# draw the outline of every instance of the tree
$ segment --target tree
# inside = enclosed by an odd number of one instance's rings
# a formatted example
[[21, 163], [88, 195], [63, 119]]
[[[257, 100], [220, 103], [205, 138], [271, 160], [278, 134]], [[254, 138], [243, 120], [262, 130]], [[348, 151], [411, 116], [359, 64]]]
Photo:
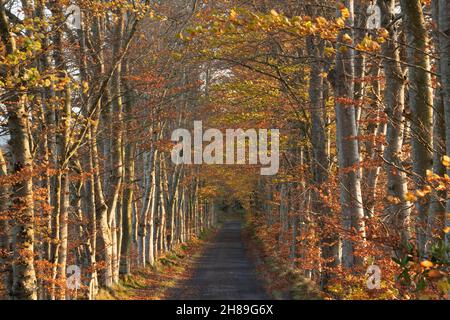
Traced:
[[[354, 102], [354, 61], [353, 50], [345, 45], [348, 44], [353, 44], [353, 31], [342, 30], [338, 38], [338, 52], [336, 56], [336, 64], [332, 80], [336, 101], [335, 105], [337, 126], [336, 130], [340, 177], [341, 203], [342, 217], [344, 229], [351, 233], [353, 227], [363, 242], [359, 245], [363, 246], [365, 235], [365, 230], [364, 213], [362, 200], [360, 175], [359, 168], [359, 150], [357, 136], [356, 116]], [[355, 247], [351, 240], [347, 239], [343, 239], [342, 263], [346, 268], [362, 265], [364, 259], [354, 255]], [[346, 19], [346, 25], [352, 30], [354, 15], [354, 5], [353, 1], [345, 1], [345, 5], [342, 6], [340, 10], [342, 17]], [[338, 4], [343, 4], [338, 0]]]
[[[12, 159], [13, 173], [19, 175], [18, 182], [14, 183], [12, 193], [12, 206], [15, 210], [15, 216], [12, 222], [12, 235], [13, 257], [12, 269], [13, 275], [13, 284], [11, 294], [12, 299], [25, 299], [33, 300], [37, 299], [36, 276], [34, 266], [34, 214], [33, 191], [33, 162], [30, 150], [30, 143], [28, 134], [29, 126], [26, 108], [27, 97], [17, 87], [12, 87], [10, 98], [3, 103], [7, 106], [8, 125]], [[16, 45], [15, 35], [11, 32], [6, 14], [4, 1], [0, 1], [0, 26], [1, 38], [6, 48], [6, 54], [13, 58], [20, 54], [20, 50]], [[18, 78], [22, 76], [24, 71], [18, 63], [11, 62], [4, 71], [3, 78]]]
[[[415, 173], [415, 183], [417, 189], [423, 189], [426, 185], [426, 172], [432, 168], [432, 108], [433, 104], [432, 95], [432, 89], [430, 67], [430, 61], [428, 51], [429, 39], [422, 8], [421, 1], [417, 0], [410, 1], [402, 0], [400, 2], [402, 10], [407, 41], [407, 58], [410, 63], [408, 68], [409, 90], [409, 105], [411, 113], [411, 129], [413, 172]], [[427, 196], [415, 204], [418, 211], [418, 220], [416, 224], [416, 230], [417, 244], [419, 251], [423, 254], [425, 251], [427, 218], [429, 207], [429, 197]]]
[[397, 45], [398, 41], [398, 26], [394, 23], [395, 13], [395, 1], [391, 0], [381, 0], [377, 2], [381, 9], [382, 19], [382, 27], [386, 28], [389, 33], [388, 40], [382, 45], [383, 55], [387, 58], [383, 60], [386, 82], [384, 96], [385, 109], [388, 119], [386, 138], [387, 145], [384, 151], [385, 166], [387, 177], [387, 199], [392, 201], [387, 201], [385, 208], [389, 221], [391, 233], [400, 239], [399, 245], [396, 249], [397, 255], [401, 257], [405, 254], [403, 251], [411, 236], [410, 229], [410, 221], [411, 205], [406, 198], [408, 190], [406, 174], [404, 170], [402, 155], [404, 125], [405, 121], [404, 117], [405, 99], [405, 75], [401, 64], [400, 49]]

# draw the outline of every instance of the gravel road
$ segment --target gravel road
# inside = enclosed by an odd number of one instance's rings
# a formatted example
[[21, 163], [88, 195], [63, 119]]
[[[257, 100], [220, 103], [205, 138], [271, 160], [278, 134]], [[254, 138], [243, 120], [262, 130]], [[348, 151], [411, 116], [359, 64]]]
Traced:
[[230, 221], [224, 223], [222, 227], [217, 234], [206, 247], [203, 253], [194, 263], [194, 269], [192, 277], [173, 290], [170, 299], [176, 300], [180, 299], [195, 300], [199, 299], [212, 300], [256, 300], [269, 299], [255, 273], [255, 267], [246, 254], [244, 246], [241, 237], [241, 222], [237, 221]]

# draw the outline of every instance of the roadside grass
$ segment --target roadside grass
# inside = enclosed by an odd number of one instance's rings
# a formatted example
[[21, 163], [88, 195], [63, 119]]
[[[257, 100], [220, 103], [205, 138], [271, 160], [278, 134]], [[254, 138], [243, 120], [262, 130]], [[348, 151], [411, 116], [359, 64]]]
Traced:
[[170, 289], [174, 288], [181, 282], [188, 279], [191, 275], [191, 266], [193, 262], [203, 251], [205, 245], [217, 233], [217, 227], [202, 231], [198, 238], [196, 237], [185, 243], [176, 245], [173, 250], [164, 254], [159, 257], [153, 266], [139, 269], [131, 275], [126, 277], [122, 278], [118, 284], [109, 289], [101, 289], [96, 298], [98, 300], [160, 300], [167, 299]]
[[323, 294], [315, 283], [302, 275], [300, 271], [292, 268], [286, 262], [279, 258], [269, 255], [265, 253], [263, 240], [258, 238], [253, 225], [247, 222], [243, 229], [242, 237], [249, 253], [256, 264], [258, 278], [262, 281], [267, 292], [274, 300], [320, 300], [324, 299]]

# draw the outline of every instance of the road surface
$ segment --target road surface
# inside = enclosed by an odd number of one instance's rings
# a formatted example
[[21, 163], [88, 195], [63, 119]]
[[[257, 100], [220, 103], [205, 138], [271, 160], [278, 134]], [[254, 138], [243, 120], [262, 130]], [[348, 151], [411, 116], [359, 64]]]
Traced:
[[255, 273], [255, 267], [246, 254], [244, 246], [241, 237], [241, 222], [237, 221], [230, 221], [224, 223], [218, 233], [207, 246], [201, 256], [195, 260], [193, 270], [193, 276], [175, 288], [169, 298], [176, 300], [180, 299], [195, 300], [199, 299], [212, 300], [256, 300], [269, 299]]

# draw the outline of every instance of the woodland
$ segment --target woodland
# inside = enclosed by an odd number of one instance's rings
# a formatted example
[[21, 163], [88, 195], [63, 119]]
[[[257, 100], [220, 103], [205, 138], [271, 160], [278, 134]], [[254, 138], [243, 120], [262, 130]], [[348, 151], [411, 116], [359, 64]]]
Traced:
[[[135, 272], [156, 266], [158, 259], [220, 225], [220, 217], [239, 207], [248, 237], [262, 259], [269, 286], [283, 286], [294, 293], [308, 285], [323, 299], [351, 300], [356, 299], [447, 299], [450, 288], [449, 265], [450, 198], [450, 0], [80, 0], [0, 0], [0, 299], [37, 300], [96, 299], [102, 290], [112, 290]], [[261, 175], [260, 164], [174, 164], [171, 158], [172, 132], [179, 128], [194, 129], [194, 121], [202, 121], [204, 128], [231, 129], [279, 129], [279, 171], [273, 175]], [[79, 266], [81, 285], [74, 289], [68, 280], [72, 266]], [[368, 282], [368, 269], [382, 275], [374, 288]]]

